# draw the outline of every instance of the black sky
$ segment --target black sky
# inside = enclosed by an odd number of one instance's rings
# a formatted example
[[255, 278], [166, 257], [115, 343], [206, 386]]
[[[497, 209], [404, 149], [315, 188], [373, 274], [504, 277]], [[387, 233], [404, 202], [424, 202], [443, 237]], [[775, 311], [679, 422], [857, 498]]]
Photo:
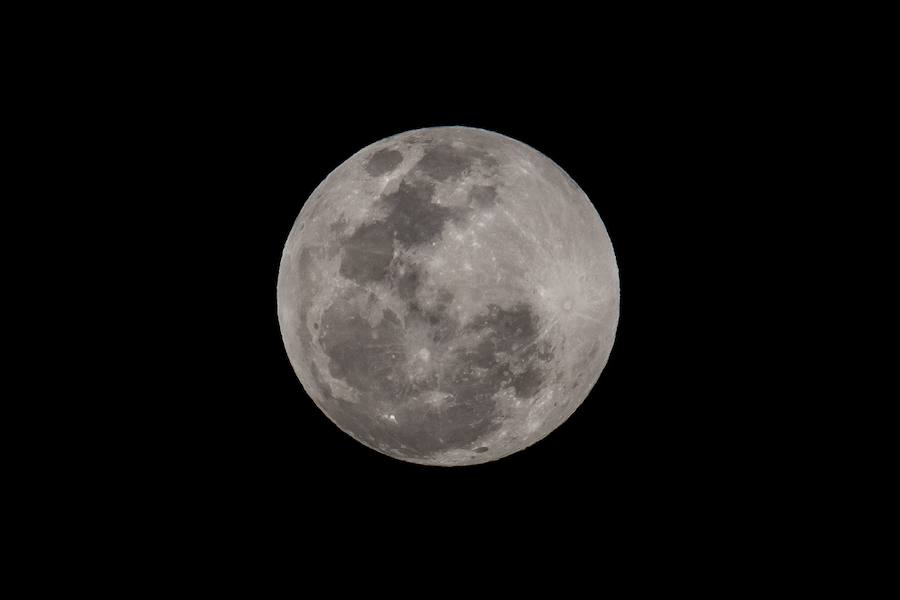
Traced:
[[[749, 381], [736, 373], [729, 347], [742, 332], [741, 315], [732, 310], [734, 261], [725, 249], [746, 191], [736, 169], [729, 140], [748, 128], [723, 99], [730, 92], [710, 73], [688, 74], [656, 62], [656, 69], [637, 71], [610, 64], [596, 71], [521, 72], [400, 79], [325, 75], [314, 69], [285, 73], [279, 65], [244, 65], [214, 73], [198, 73], [176, 110], [179, 137], [166, 165], [185, 177], [161, 196], [172, 225], [165, 240], [178, 267], [171, 272], [168, 300], [182, 316], [170, 364], [178, 379], [178, 393], [147, 409], [158, 415], [171, 415], [173, 477], [208, 503], [224, 497], [228, 508], [250, 511], [270, 526], [286, 516], [319, 528], [321, 514], [337, 520], [396, 523], [399, 529], [415, 530], [423, 520], [452, 534], [454, 523], [468, 519], [502, 528], [549, 513], [556, 527], [600, 526], [605, 515], [658, 515], [697, 509], [712, 497], [733, 494], [750, 449], [740, 444], [757, 408], [743, 400]], [[401, 131], [437, 125], [463, 125], [493, 130], [533, 146], [559, 164], [585, 191], [605, 223], [616, 252], [621, 281], [621, 318], [609, 363], [589, 397], [573, 417], [537, 445], [493, 464], [447, 469], [406, 464], [367, 449], [339, 431], [305, 394], [289, 363], [281, 341], [276, 312], [275, 287], [282, 246], [304, 201], [327, 174], [363, 146]], [[172, 110], [159, 114], [161, 127]]]

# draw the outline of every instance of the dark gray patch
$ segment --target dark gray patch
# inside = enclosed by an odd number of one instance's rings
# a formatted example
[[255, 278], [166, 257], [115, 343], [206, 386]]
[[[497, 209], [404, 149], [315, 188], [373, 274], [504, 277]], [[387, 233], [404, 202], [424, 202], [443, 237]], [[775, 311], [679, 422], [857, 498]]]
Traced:
[[[500, 387], [498, 379], [484, 379], [465, 372], [466, 366], [459, 363], [422, 380], [411, 380], [405, 370], [406, 356], [402, 344], [406, 330], [394, 313], [386, 311], [381, 322], [374, 329], [347, 297], [336, 302], [323, 313], [319, 342], [329, 359], [330, 374], [361, 392], [360, 403], [338, 402], [336, 422], [352, 424], [351, 430], [392, 454], [401, 457], [422, 457], [449, 449], [466, 447], [499, 427], [497, 409], [491, 397]], [[414, 310], [406, 317], [406, 328], [423, 327], [438, 340], [445, 340], [458, 332], [458, 325], [441, 302], [424, 310], [413, 301]], [[416, 398], [429, 391], [449, 392], [453, 396], [439, 407], [429, 405]], [[384, 419], [373, 412], [378, 401], [391, 403], [399, 424]], [[445, 291], [438, 296], [449, 304], [453, 295]]]
[[411, 145], [431, 143], [433, 140], [433, 136], [425, 133], [414, 133], [403, 138], [404, 142]]
[[447, 314], [445, 307], [441, 306], [436, 307], [428, 310], [425, 315], [430, 331], [432, 341], [436, 343], [443, 343], [455, 336], [458, 331], [458, 323]]
[[546, 342], [541, 342], [543, 343], [538, 344], [536, 350], [537, 350], [536, 355], [537, 359], [544, 362], [548, 362], [552, 360], [554, 356], [554, 353], [550, 344]]
[[414, 298], [419, 286], [419, 269], [410, 265], [406, 265], [402, 275], [398, 275], [395, 282], [395, 287], [397, 294], [401, 299], [408, 300]]
[[439, 288], [437, 295], [437, 303], [442, 309], [446, 309], [453, 302], [454, 298], [454, 294], [448, 290], [444, 288]]
[[433, 186], [425, 182], [408, 183], [402, 180], [396, 192], [386, 195], [381, 199], [391, 209], [384, 222], [398, 242], [406, 246], [413, 246], [432, 241], [439, 237], [453, 210], [449, 208], [432, 203], [431, 200], [434, 190]]
[[373, 154], [366, 163], [365, 168], [368, 174], [372, 176], [379, 176], [394, 170], [403, 160], [403, 156], [400, 151], [392, 149], [382, 149]]
[[468, 196], [473, 206], [478, 209], [484, 209], [496, 204], [497, 194], [496, 186], [486, 185], [474, 185], [470, 190]]
[[416, 165], [417, 169], [438, 181], [444, 181], [452, 177], [459, 177], [472, 163], [473, 156], [464, 149], [458, 149], [449, 144], [437, 144], [426, 149], [425, 153]]
[[[520, 303], [508, 309], [489, 304], [487, 312], [477, 316], [467, 328], [471, 330], [484, 332], [481, 341], [473, 348], [464, 349], [461, 361], [487, 371], [483, 376], [484, 381], [497, 386], [496, 392], [505, 385], [511, 385], [520, 399], [532, 398], [543, 386], [545, 379], [544, 364], [553, 358], [553, 351], [549, 344], [537, 340], [539, 333], [539, 319], [527, 303]], [[514, 360], [525, 365], [524, 369], [513, 374], [507, 362], [501, 360], [498, 356], [512, 356]]]
[[384, 222], [364, 223], [348, 238], [343, 243], [344, 254], [339, 271], [342, 276], [359, 283], [382, 280], [388, 272], [388, 268], [393, 258], [393, 235]]
[[534, 339], [538, 332], [538, 320], [528, 304], [520, 303], [507, 309], [494, 304], [488, 305], [487, 312], [477, 315], [467, 327], [472, 330], [491, 329], [496, 335], [492, 338], [498, 350], [508, 351], [515, 347], [520, 347]]
[[495, 344], [489, 339], [485, 339], [478, 343], [474, 348], [464, 350], [465, 353], [464, 360], [469, 363], [479, 368], [483, 369], [492, 367], [496, 364], [495, 353]]
[[409, 248], [430, 242], [441, 236], [445, 224], [459, 211], [430, 202], [434, 191], [433, 185], [423, 181], [410, 183], [404, 180], [394, 192], [384, 195], [380, 200], [387, 208], [387, 216], [382, 220], [361, 225], [353, 234], [341, 240], [344, 253], [340, 268], [341, 275], [359, 283], [386, 280], [393, 260], [395, 242], [402, 248]]
[[402, 437], [408, 447], [413, 448], [424, 456], [449, 449], [467, 447], [473, 442], [499, 427], [495, 421], [496, 407], [490, 402], [477, 401], [457, 396], [446, 405], [437, 409], [419, 409], [405, 413], [406, 423]]
[[547, 369], [555, 354], [550, 343], [545, 340], [531, 340], [523, 352], [516, 352], [517, 356], [521, 357], [527, 366], [524, 371], [513, 375], [511, 379], [511, 384], [515, 390], [516, 395], [520, 398], [525, 399], [533, 398], [544, 386], [548, 379]]
[[[399, 393], [402, 382], [396, 378], [397, 365], [402, 364], [405, 359], [402, 342], [404, 333], [399, 318], [391, 310], [385, 310], [378, 326], [372, 327], [347, 300], [337, 300], [322, 315], [322, 326], [319, 341], [325, 354], [330, 358], [329, 369], [332, 376], [365, 393], [370, 393], [379, 397], [391, 397]], [[388, 377], [394, 374], [394, 380]]]
[[528, 367], [524, 373], [518, 374], [512, 378], [511, 383], [515, 390], [516, 395], [520, 398], [531, 398], [540, 390], [543, 385], [544, 377], [542, 370], [534, 365]]
[[[293, 264], [287, 266], [294, 271], [286, 277], [296, 277], [297, 286], [303, 293], [302, 298], [293, 301], [300, 303], [296, 305], [299, 322], [295, 331], [296, 338], [299, 342], [303, 356], [311, 356], [316, 351], [313, 347], [313, 337], [307, 328], [309, 320], [308, 307], [299, 300], [315, 296], [319, 291], [321, 283], [314, 275], [317, 260], [322, 258], [328, 253], [320, 248], [303, 247]], [[344, 414], [340, 404], [336, 399], [330, 386], [313, 360], [309, 360], [304, 363], [312, 380], [302, 377], [304, 386], [320, 407], [345, 430], [358, 431], [364, 421], [351, 415]], [[319, 322], [313, 322], [313, 329], [319, 330]]]
[[[482, 332], [482, 337], [476, 347], [458, 348], [442, 359], [443, 369], [424, 379], [412, 381], [405, 370], [406, 359], [403, 338], [411, 327], [425, 327], [439, 348], [448, 339], [461, 333], [458, 324], [447, 309], [453, 299], [452, 292], [440, 290], [438, 304], [422, 308], [411, 295], [405, 327], [393, 312], [385, 310], [383, 320], [374, 328], [358, 312], [358, 304], [349, 296], [334, 303], [322, 316], [319, 341], [328, 358], [331, 375], [360, 391], [360, 403], [331, 401], [329, 413], [337, 423], [371, 445], [398, 457], [421, 458], [454, 448], [468, 448], [502, 426], [502, 419], [492, 395], [510, 385], [521, 398], [536, 394], [543, 380], [537, 356], [546, 356], [549, 350], [536, 343], [539, 330], [538, 319], [527, 303], [508, 308], [492, 305], [469, 326], [465, 333]], [[443, 404], [433, 406], [422, 401], [422, 394], [433, 391], [452, 394]], [[398, 422], [390, 421], [375, 413], [374, 406], [390, 404]], [[497, 356], [510, 357], [527, 366], [522, 373], [511, 374], [508, 361]], [[489, 448], [481, 446], [475, 452], [486, 452]], [[377, 309], [367, 305], [362, 311]]]
[[345, 218], [341, 217], [329, 225], [329, 229], [336, 235], [340, 236], [347, 230], [348, 224]]

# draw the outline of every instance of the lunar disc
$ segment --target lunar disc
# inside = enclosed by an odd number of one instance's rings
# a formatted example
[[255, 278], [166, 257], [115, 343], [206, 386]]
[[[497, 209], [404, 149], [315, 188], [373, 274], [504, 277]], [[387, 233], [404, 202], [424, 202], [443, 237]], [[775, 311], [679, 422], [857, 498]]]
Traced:
[[477, 464], [505, 457], [540, 440], [567, 419], [586, 398], [606, 364], [614, 340], [619, 312], [619, 278], [611, 241], [596, 210], [583, 191], [559, 166], [531, 147], [498, 133], [466, 127], [437, 127], [401, 133], [361, 149], [327, 176], [304, 204], [285, 244], [277, 284], [278, 316], [286, 352], [301, 383], [320, 409], [343, 431], [372, 449], [404, 461], [445, 466]]

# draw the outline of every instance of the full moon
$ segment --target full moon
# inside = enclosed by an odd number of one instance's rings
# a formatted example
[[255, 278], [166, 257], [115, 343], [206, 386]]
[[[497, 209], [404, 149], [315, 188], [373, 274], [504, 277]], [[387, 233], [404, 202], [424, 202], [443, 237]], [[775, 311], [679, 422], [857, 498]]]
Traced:
[[398, 134], [362, 149], [328, 175], [303, 206], [284, 246], [277, 284], [278, 317], [284, 344], [295, 373], [314, 402], [340, 429], [371, 449], [407, 462], [442, 466], [471, 465], [499, 459], [534, 444], [563, 423], [585, 399], [608, 361], [619, 317], [619, 279], [613, 248], [603, 222], [587, 196], [559, 166], [535, 149], [498, 133], [467, 127], [435, 127]]

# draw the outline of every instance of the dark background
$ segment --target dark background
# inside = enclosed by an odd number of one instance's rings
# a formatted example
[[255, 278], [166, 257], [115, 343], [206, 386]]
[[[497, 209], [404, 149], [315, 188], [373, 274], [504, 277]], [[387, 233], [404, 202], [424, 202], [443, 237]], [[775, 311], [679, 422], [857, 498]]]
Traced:
[[[27, 129], [33, 145], [59, 159], [33, 179], [61, 184], [62, 192], [35, 189], [27, 201], [78, 242], [67, 245], [48, 233], [30, 240], [53, 254], [37, 273], [51, 283], [47, 313], [59, 351], [47, 353], [26, 402], [61, 425], [48, 470], [32, 469], [33, 478], [55, 483], [36, 522], [77, 524], [65, 561], [99, 539], [123, 563], [141, 562], [151, 571], [138, 584], [171, 570], [210, 572], [227, 584], [248, 561], [289, 573], [316, 557], [344, 570], [337, 586], [353, 580], [360, 564], [391, 562], [381, 575], [388, 585], [405, 584], [418, 558], [433, 589], [482, 570], [529, 585], [543, 578], [557, 586], [578, 569], [602, 585], [612, 556], [639, 573], [631, 581], [671, 582], [656, 567], [706, 575], [735, 561], [730, 550], [754, 540], [765, 548], [736, 582], [755, 580], [757, 567], [781, 548], [781, 569], [792, 569], [797, 552], [782, 540], [806, 535], [793, 525], [806, 521], [818, 540], [830, 535], [813, 510], [821, 499], [794, 495], [816, 467], [831, 470], [804, 432], [840, 439], [841, 431], [811, 422], [822, 402], [802, 376], [784, 383], [806, 352], [795, 325], [816, 302], [791, 301], [789, 289], [813, 264], [836, 265], [841, 243], [805, 244], [802, 233], [817, 228], [809, 215], [828, 210], [809, 182], [832, 183], [831, 164], [807, 150], [834, 140], [833, 113], [824, 101], [845, 85], [833, 79], [834, 67], [860, 68], [840, 47], [830, 56], [797, 33], [813, 31], [843, 41], [840, 28], [817, 26], [808, 12], [793, 22], [773, 13], [762, 28], [749, 18], [637, 7], [634, 19], [523, 7], [491, 24], [480, 14], [415, 15], [418, 24], [404, 28], [389, 7], [375, 6], [390, 22], [378, 23], [358, 14], [288, 18], [222, 9], [198, 14], [139, 15], [108, 25], [109, 15], [87, 15], [101, 35], [56, 15], [71, 40], [47, 49], [44, 68], [31, 68], [22, 59], [43, 44], [17, 47], [15, 59], [36, 85], [21, 87], [37, 115], [9, 114]], [[557, 162], [593, 200], [614, 244], [621, 278], [621, 319], [609, 362], [588, 399], [571, 419], [535, 446], [492, 464], [448, 469], [409, 465], [369, 450], [342, 433], [307, 398], [284, 353], [277, 321], [275, 287], [282, 246], [305, 199], [328, 173], [360, 148], [397, 132], [442, 124], [487, 128], [527, 143]], [[60, 372], [64, 352], [90, 363], [70, 377]], [[58, 410], [40, 386], [50, 380], [65, 384]], [[844, 294], [843, 270], [815, 292]], [[786, 240], [802, 250], [793, 256], [772, 247]], [[827, 338], [836, 327], [833, 319], [814, 322]], [[60, 267], [75, 267], [72, 282], [56, 280]], [[101, 321], [117, 331], [114, 339], [97, 336]], [[42, 201], [52, 196], [69, 210], [58, 212]], [[832, 381], [820, 365], [808, 380]], [[144, 547], [146, 562], [122, 549]], [[37, 435], [20, 455], [45, 444]], [[99, 265], [99, 283], [83, 275]], [[784, 218], [792, 208], [802, 215], [795, 223]], [[82, 298], [96, 315], [69, 301]]]
[[[819, 299], [850, 296], [859, 274], [847, 266], [840, 227], [822, 227], [816, 214], [846, 215], [861, 195], [853, 189], [832, 207], [827, 189], [841, 177], [843, 155], [862, 145], [840, 146], [835, 116], [849, 116], [847, 129], [865, 129], [838, 97], [863, 89], [834, 77], [836, 68], [857, 73], [869, 60], [853, 57], [841, 27], [817, 24], [815, 10], [792, 21], [779, 14], [723, 16], [701, 9], [635, 7], [632, 19], [522, 5], [494, 22], [439, 3], [436, 18], [416, 10], [414, 27], [400, 23], [394, 6], [372, 5], [388, 22], [378, 23], [342, 5], [336, 16], [251, 14], [247, 9], [134, 15], [87, 14], [98, 34], [56, 11], [61, 45], [44, 45], [38, 35], [15, 47], [13, 61], [31, 83], [12, 87], [36, 113], [10, 111], [11, 122], [24, 126], [30, 144], [13, 150], [37, 167], [26, 202], [73, 240], [45, 229], [8, 257], [14, 265], [35, 246], [50, 254], [34, 273], [49, 284], [47, 292], [13, 289], [10, 294], [50, 300], [41, 318], [54, 329], [35, 335], [42, 371], [20, 401], [37, 411], [35, 433], [10, 456], [13, 463], [43, 449], [47, 466], [27, 469], [35, 485], [10, 487], [34, 494], [37, 519], [11, 513], [40, 549], [87, 560], [105, 575], [139, 567], [132, 586], [193, 574], [202, 586], [247, 577], [255, 591], [274, 574], [298, 573], [291, 584], [309, 589], [321, 563], [341, 569], [327, 589], [340, 592], [348, 582], [433, 591], [460, 582], [479, 595], [471, 575], [491, 574], [510, 584], [561, 586], [575, 574], [587, 575], [593, 590], [622, 573], [630, 585], [706, 580], [734, 568], [731, 585], [759, 581], [759, 573], [792, 571], [809, 546], [830, 540], [834, 515], [853, 511], [823, 503], [846, 486], [831, 475], [841, 463], [857, 471], [845, 427], [821, 423], [828, 387], [836, 375], [818, 361], [810, 371], [799, 370], [813, 339], [834, 358], [847, 356], [833, 341], [842, 313], [815, 314]], [[403, 131], [444, 124], [490, 129], [529, 144], [559, 164], [587, 193], [611, 234], [621, 278], [621, 316], [610, 360], [590, 395], [570, 419], [533, 447], [491, 464], [447, 469], [406, 464], [367, 449], [334, 427], [305, 394], [284, 352], [277, 320], [276, 281], [283, 244], [304, 201], [329, 172], [365, 145]], [[859, 393], [841, 395], [837, 417], [859, 401]], [[804, 34], [839, 42], [830, 54]], [[808, 272], [819, 265], [828, 276], [812, 286]], [[43, 50], [44, 65], [35, 69], [24, 59]], [[91, 543], [104, 545], [110, 558], [89, 553]], [[414, 573], [426, 576], [429, 587], [409, 585]], [[357, 575], [366, 566], [379, 569], [375, 579]], [[829, 488], [809, 486], [818, 472]], [[810, 230], [828, 239], [807, 242]]]
[[[192, 506], [197, 520], [211, 523], [239, 513], [239, 527], [282, 527], [294, 532], [359, 526], [389, 536], [413, 535], [425, 526], [455, 540], [478, 527], [510, 532], [527, 525], [545, 533], [680, 527], [701, 515], [716, 514], [756, 494], [748, 482], [759, 475], [749, 460], [766, 442], [752, 439], [752, 423], [767, 405], [745, 401], [753, 385], [734, 343], [755, 336], [745, 311], [734, 303], [751, 292], [732, 241], [752, 226], [751, 196], [754, 192], [743, 158], [759, 117], [738, 85], [713, 68], [690, 72], [658, 55], [652, 61], [612, 63], [598, 69], [565, 70], [559, 63], [518, 71], [392, 77], [389, 72], [368, 78], [353, 70], [336, 77], [304, 64], [286, 74], [283, 63], [228, 63], [228, 68], [188, 70], [178, 96], [156, 90], [145, 126], [154, 138], [172, 137], [157, 163], [167, 175], [151, 186], [168, 227], [152, 239], [168, 259], [159, 303], [180, 316], [165, 361], [174, 383], [147, 405], [147, 414], [166, 422], [159, 432], [160, 472], [174, 485], [164, 488]], [[305, 200], [328, 173], [364, 146], [404, 130], [441, 125], [463, 125], [493, 130], [531, 145], [560, 165], [586, 192], [606, 225], [616, 253], [621, 278], [621, 318], [609, 362], [588, 398], [570, 419], [537, 445], [496, 462], [472, 467], [442, 468], [406, 464], [368, 449], [337, 429], [306, 395], [284, 352], [277, 319], [275, 289], [283, 244]]]

